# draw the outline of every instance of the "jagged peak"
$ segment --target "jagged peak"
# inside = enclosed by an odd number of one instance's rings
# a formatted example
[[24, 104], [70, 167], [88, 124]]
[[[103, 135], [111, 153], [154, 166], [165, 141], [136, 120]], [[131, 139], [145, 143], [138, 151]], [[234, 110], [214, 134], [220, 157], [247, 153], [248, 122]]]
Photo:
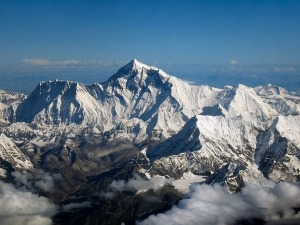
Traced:
[[54, 85], [59, 84], [68, 85], [76, 83], [78, 83], [78, 82], [66, 80], [54, 79], [56, 80], [41, 81], [38, 86], [49, 85]]
[[233, 89], [238, 90], [247, 90], [251, 88], [247, 86], [242, 84], [237, 84], [236, 87], [235, 85]]
[[165, 73], [165, 72], [158, 68], [153, 66], [149, 66], [141, 62], [136, 59], [134, 59], [132, 60], [124, 66], [119, 69], [114, 75], [110, 77], [108, 81], [110, 81], [114, 80], [118, 78], [122, 78], [122, 77], [127, 79], [132, 78], [132, 77], [142, 73], [145, 72], [151, 72], [147, 74], [158, 74], [164, 77], [169, 77], [169, 75]]
[[268, 94], [273, 94], [277, 95], [284, 94], [288, 94], [288, 93], [284, 88], [274, 85], [273, 85], [269, 83], [266, 87], [262, 88], [268, 92]]
[[238, 93], [246, 93], [244, 92], [248, 93], [249, 91], [252, 92], [252, 89], [251, 88], [246, 86], [242, 84], [238, 84], [233, 87], [224, 88], [222, 92], [220, 92], [219, 97], [224, 98], [231, 98], [231, 99], [235, 98], [233, 97], [238, 95]]
[[54, 91], [56, 92], [61, 91], [65, 91], [71, 88], [77, 90], [81, 89], [87, 85], [78, 82], [66, 80], [62, 80], [54, 79], [56, 80], [41, 81], [38, 85], [35, 90], [36, 91], [41, 92], [39, 93], [46, 92]]
[[[128, 65], [133, 65], [131, 66], [138, 69], [147, 68], [145, 69], [150, 69], [151, 67], [141, 62], [136, 59], [131, 60], [127, 65], [130, 64]], [[152, 68], [154, 68], [153, 66]]]
[[136, 59], [134, 59], [132, 60], [124, 66], [119, 69], [118, 71], [119, 73], [119, 71], [124, 73], [125, 72], [130, 72], [130, 71], [146, 69], [148, 70], [152, 68], [155, 68], [150, 66], [149, 66], [141, 62]]

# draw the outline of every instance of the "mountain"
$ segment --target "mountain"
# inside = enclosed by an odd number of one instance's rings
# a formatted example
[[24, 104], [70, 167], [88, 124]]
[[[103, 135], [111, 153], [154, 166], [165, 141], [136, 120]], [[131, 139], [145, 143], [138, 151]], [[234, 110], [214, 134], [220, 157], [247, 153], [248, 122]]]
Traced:
[[195, 115], [203, 106], [210, 105], [212, 102], [217, 103], [214, 99], [220, 90], [204, 86], [193, 86], [188, 84], [183, 81], [171, 76], [156, 68], [147, 66], [141, 63], [136, 60], [132, 60], [115, 74], [106, 83], [87, 85], [66, 81], [55, 81], [41, 82], [35, 89], [18, 107], [16, 111], [16, 121], [20, 122], [35, 123], [53, 125], [69, 124], [74, 123], [89, 126], [97, 126], [101, 132], [108, 131], [124, 121], [135, 118], [146, 124], [146, 133], [149, 135], [161, 135], [168, 137], [179, 130], [189, 118]]
[[0, 91], [0, 126], [4, 126], [9, 124], [10, 122], [14, 120], [15, 116], [15, 111], [18, 104], [26, 97], [24, 94], [18, 93], [9, 92], [1, 90]]
[[290, 94], [284, 89], [280, 87], [269, 84], [268, 86], [264, 87], [256, 87], [255, 90], [257, 93], [262, 99], [279, 113], [287, 116], [288, 115], [299, 115], [300, 110], [299, 107], [299, 103], [300, 101], [299, 96], [292, 95]]
[[61, 209], [72, 208], [72, 211], [62, 211], [52, 220], [57, 224], [117, 224], [124, 221], [133, 224], [136, 219], [142, 219], [152, 214], [165, 211], [181, 198], [192, 182], [200, 182], [212, 185], [216, 183], [227, 187], [230, 192], [239, 192], [249, 183], [266, 185], [270, 182], [293, 182], [299, 180], [300, 162], [300, 97], [292, 94], [280, 87], [271, 85], [252, 88], [241, 84], [232, 87], [216, 88], [191, 84], [172, 76], [157, 68], [133, 60], [121, 68], [104, 83], [87, 84], [58, 80], [40, 82], [30, 95], [26, 95], [4, 92], [0, 92], [0, 111], [1, 115], [0, 132], [0, 179], [16, 184], [13, 171], [23, 171], [31, 175], [32, 187], [41, 187], [41, 182], [47, 183], [40, 176], [42, 170], [51, 188], [39, 190], [38, 194], [45, 196], [61, 206]]
[[56, 80], [52, 82], [41, 82], [35, 89], [18, 107], [16, 111], [16, 121], [43, 123], [56, 125], [62, 123], [70, 123], [85, 124], [89, 122], [92, 123], [96, 123], [101, 117], [101, 110], [99, 105], [96, 100], [89, 93], [85, 86], [81, 84], [73, 82]]
[[[88, 85], [69, 81], [60, 80], [41, 82], [28, 97], [20, 102], [16, 107], [14, 122], [9, 127], [3, 128], [3, 132], [17, 141], [23, 141], [19, 148], [28, 153], [35, 162], [39, 159], [36, 154], [30, 153], [27, 149], [34, 149], [41, 155], [49, 157], [49, 149], [60, 148], [61, 144], [53, 144], [53, 140], [58, 136], [62, 137], [62, 142], [72, 139], [78, 149], [93, 145], [97, 137], [102, 147], [94, 147], [96, 151], [103, 151], [109, 143], [130, 143], [131, 148], [146, 146], [146, 154], [141, 157], [152, 164], [151, 173], [166, 174], [179, 178], [184, 173], [188, 171], [198, 174], [214, 173], [224, 163], [230, 161], [234, 163], [246, 165], [257, 164], [266, 177], [270, 172], [260, 155], [267, 157], [271, 143], [267, 145], [263, 145], [269, 136], [275, 136], [280, 139], [285, 138], [284, 131], [278, 136], [276, 121], [286, 121], [298, 121], [300, 97], [292, 95], [282, 88], [270, 85], [263, 87], [251, 88], [240, 84], [234, 87], [229, 86], [219, 89], [206, 86], [191, 85], [154, 67], [148, 66], [134, 59], [119, 70], [105, 82]], [[293, 140], [287, 139], [287, 145], [297, 150], [300, 145]], [[290, 133], [298, 132], [295, 127]], [[297, 170], [296, 162], [292, 170]], [[119, 149], [113, 144], [113, 149]], [[175, 174], [173, 166], [177, 168]], [[152, 144], [148, 145], [149, 139]], [[282, 145], [281, 149], [286, 147]]]
[[33, 166], [29, 158], [24, 154], [22, 152], [11, 140], [2, 133], [0, 136], [0, 155], [1, 161], [4, 161], [9, 163], [14, 169], [25, 170], [29, 170], [33, 168]]
[[153, 148], [148, 148], [147, 156], [154, 161], [148, 173], [155, 174], [166, 175], [172, 177], [180, 177], [186, 172], [190, 171], [196, 174], [205, 175], [215, 172], [225, 164], [229, 162], [239, 165], [246, 169], [242, 177], [246, 180], [260, 180], [263, 176], [274, 181], [283, 180], [291, 181], [293, 179], [298, 179], [300, 166], [299, 156], [300, 152], [299, 133], [298, 125], [300, 121], [300, 116], [280, 116], [274, 120], [273, 124], [267, 129], [263, 131], [259, 129], [252, 124], [240, 118], [234, 118], [219, 116], [198, 115], [190, 120], [182, 130], [177, 134]]

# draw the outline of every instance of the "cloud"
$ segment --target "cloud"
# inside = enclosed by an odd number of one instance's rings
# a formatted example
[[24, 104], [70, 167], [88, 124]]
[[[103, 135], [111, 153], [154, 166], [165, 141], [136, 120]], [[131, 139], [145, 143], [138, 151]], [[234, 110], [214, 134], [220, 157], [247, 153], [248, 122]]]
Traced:
[[169, 180], [162, 176], [154, 176], [152, 177], [148, 180], [146, 180], [137, 175], [135, 175], [133, 179], [131, 179], [128, 181], [127, 182], [123, 180], [117, 181], [113, 181], [110, 186], [113, 189], [121, 191], [145, 191], [151, 189], [157, 190], [158, 189], [165, 185], [167, 183], [171, 181]]
[[80, 64], [80, 61], [76, 60], [64, 60], [62, 61], [58, 61], [52, 62], [53, 65], [62, 66], [71, 66]]
[[278, 66], [274, 68], [274, 71], [277, 72], [293, 72], [297, 70], [295, 68], [291, 66], [285, 67], [278, 67]]
[[64, 212], [71, 211], [74, 209], [85, 208], [91, 207], [91, 202], [87, 201], [79, 203], [72, 203], [65, 205], [62, 206], [62, 208]]
[[11, 173], [14, 178], [15, 182], [20, 186], [24, 186], [25, 188], [30, 189], [32, 188], [32, 185], [30, 181], [28, 180], [32, 179], [32, 174], [26, 173], [22, 173], [18, 171], [16, 171]]
[[34, 186], [46, 192], [53, 191], [55, 188], [55, 183], [61, 179], [61, 175], [59, 174], [52, 174], [46, 173], [46, 172], [41, 170], [37, 170], [35, 173], [35, 177], [37, 178], [37, 181], [35, 181]]
[[243, 189], [241, 193], [231, 194], [223, 187], [218, 185], [210, 186], [205, 184], [203, 185], [193, 185], [190, 190], [185, 199], [181, 200], [177, 206], [175, 206], [169, 211], [163, 214], [153, 215], [149, 217], [145, 220], [137, 223], [139, 225], [169, 225], [174, 224], [178, 225], [182, 224], [198, 225], [233, 224], [242, 219], [247, 219], [260, 218], [269, 221], [276, 221], [285, 218], [293, 218], [295, 222], [300, 220], [300, 215], [296, 214], [292, 208], [292, 207], [299, 206], [300, 200], [300, 189], [299, 184], [280, 183], [275, 185], [272, 187], [265, 187], [258, 185], [249, 184]]
[[25, 58], [24, 60], [23, 58], [23, 63], [28, 65], [37, 66], [62, 66], [62, 67], [66, 66], [70, 66], [79, 65], [81, 62], [77, 60], [69, 60], [55, 61], [51, 61], [47, 59], [39, 58]]
[[51, 62], [49, 60], [40, 58], [25, 58], [24, 60], [23, 58], [23, 63], [26, 64], [32, 65], [35, 66], [46, 66], [51, 64]]
[[152, 177], [148, 180], [146, 180], [141, 177], [137, 175], [134, 175], [134, 178], [129, 180], [129, 181], [120, 180], [116, 181], [113, 181], [109, 186], [110, 191], [108, 192], [102, 192], [100, 193], [100, 197], [109, 198], [113, 198], [114, 196], [114, 192], [119, 191], [131, 191], [144, 192], [150, 189], [157, 190], [165, 185], [165, 184], [170, 183], [174, 180], [172, 179], [166, 179], [165, 177], [161, 176], [154, 176]]
[[21, 62], [26, 65], [38, 67], [55, 68], [76, 67], [96, 67], [105, 67], [114, 65], [119, 63], [116, 63], [106, 62], [99, 60], [75, 60], [73, 59], [54, 61], [48, 59], [42, 58], [26, 58]]
[[21, 188], [30, 190], [35, 191], [35, 189], [41, 190], [46, 192], [50, 192], [54, 190], [55, 188], [55, 183], [61, 179], [61, 175], [59, 174], [50, 174], [42, 170], [35, 170], [33, 174], [29, 173], [22, 173], [18, 171], [14, 172], [12, 172], [12, 176], [13, 176], [15, 181]]
[[229, 64], [232, 65], [238, 65], [240, 63], [236, 60], [234, 59], [230, 59], [232, 60], [229, 60]]
[[13, 185], [4, 183], [5, 182], [0, 181], [0, 224], [3, 225], [48, 225], [52, 224], [50, 216], [54, 215], [57, 211], [57, 207], [51, 202], [47, 198], [39, 196], [30, 192], [16, 189]]

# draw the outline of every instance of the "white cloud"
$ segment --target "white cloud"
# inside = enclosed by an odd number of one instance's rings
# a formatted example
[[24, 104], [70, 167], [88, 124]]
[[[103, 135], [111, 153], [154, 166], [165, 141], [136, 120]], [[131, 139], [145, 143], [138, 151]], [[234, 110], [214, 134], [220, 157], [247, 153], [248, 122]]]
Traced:
[[238, 65], [240, 63], [236, 60], [234, 59], [230, 59], [232, 60], [229, 60], [229, 64], [232, 65]]
[[56, 67], [61, 68], [78, 66], [87, 67], [95, 67], [93, 66], [99, 67], [99, 66], [103, 67], [108, 66], [115, 65], [118, 63], [106, 62], [99, 60], [76, 60], [72, 59], [62, 60], [53, 61], [48, 59], [42, 58], [26, 58], [21, 62], [26, 65], [40, 67]]
[[111, 188], [122, 191], [135, 191], [133, 190], [139, 191], [143, 191], [151, 189], [157, 190], [158, 189], [165, 185], [168, 182], [170, 182], [170, 180], [167, 180], [165, 177], [161, 176], [154, 176], [152, 177], [148, 180], [146, 180], [137, 175], [135, 175], [133, 179], [131, 179], [127, 182], [123, 180], [117, 181], [113, 181], [111, 185], [110, 186]]
[[23, 63], [35, 66], [47, 66], [51, 64], [51, 63], [48, 59], [38, 58], [25, 58], [23, 61]]
[[54, 190], [55, 186], [55, 182], [56, 182], [61, 179], [61, 175], [59, 174], [50, 174], [42, 170], [35, 170], [33, 174], [29, 173], [22, 173], [18, 171], [14, 172], [12, 172], [12, 176], [13, 176], [16, 183], [24, 189], [35, 190], [36, 188], [43, 191], [48, 192], [50, 192]]
[[0, 182], [0, 224], [3, 225], [48, 225], [52, 224], [50, 216], [54, 215], [57, 211], [57, 207], [51, 202], [47, 198], [39, 196], [28, 191], [17, 190], [15, 187], [10, 184], [7, 184], [1, 181]]
[[61, 175], [59, 174], [50, 174], [44, 171], [40, 170], [36, 170], [35, 172], [35, 176], [37, 179], [37, 181], [35, 181], [34, 186], [46, 192], [53, 191], [55, 187], [55, 182], [61, 179]]
[[71, 66], [80, 64], [81, 62], [77, 60], [64, 60], [62, 61], [56, 61], [52, 62], [53, 65], [62, 66]]
[[290, 66], [286, 67], [275, 67], [274, 70], [276, 72], [292, 72], [296, 70], [294, 67]]
[[30, 181], [28, 181], [32, 178], [29, 178], [33, 176], [31, 175], [33, 174], [25, 173], [24, 174], [18, 171], [16, 171], [11, 173], [14, 178], [15, 182], [20, 186], [24, 186], [25, 188], [30, 189], [32, 188], [32, 185]]
[[86, 202], [76, 203], [72, 203], [65, 205], [62, 206], [63, 211], [72, 211], [73, 209], [86, 208], [91, 207], [91, 202], [85, 201]]
[[127, 181], [122, 180], [114, 181], [110, 184], [109, 188], [112, 191], [108, 192], [102, 192], [100, 193], [100, 197], [109, 198], [113, 198], [114, 196], [114, 192], [117, 191], [131, 191], [144, 192], [150, 189], [156, 190], [164, 186], [165, 184], [170, 183], [175, 180], [171, 179], [166, 179], [165, 177], [161, 176], [154, 176], [152, 177], [148, 180], [146, 180], [141, 177], [137, 175], [134, 175], [134, 178]]
[[181, 200], [177, 206], [175, 206], [169, 211], [163, 214], [153, 215], [149, 217], [145, 220], [136, 224], [140, 225], [169, 225], [173, 224], [180, 225], [186, 224], [193, 225], [199, 225], [232, 224], [241, 219], [261, 218], [268, 221], [275, 221], [284, 218], [294, 218], [299, 222], [300, 218], [297, 214], [295, 215], [292, 207], [299, 206], [300, 200], [300, 188], [298, 184], [280, 183], [269, 188], [258, 185], [249, 184], [243, 189], [241, 193], [231, 194], [222, 187], [218, 185], [211, 186], [207, 185], [193, 185], [190, 190], [185, 199]]
[[47, 59], [39, 58], [25, 58], [23, 61], [24, 64], [35, 66], [62, 66], [60, 67], [68, 66], [72, 66], [80, 64], [81, 62], [77, 60], [68, 60], [56, 61], [52, 61]]

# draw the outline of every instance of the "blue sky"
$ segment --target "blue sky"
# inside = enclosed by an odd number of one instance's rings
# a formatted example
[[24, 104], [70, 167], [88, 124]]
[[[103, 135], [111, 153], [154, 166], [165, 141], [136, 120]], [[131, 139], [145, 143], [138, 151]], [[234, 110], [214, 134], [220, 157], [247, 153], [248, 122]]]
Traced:
[[278, 69], [283, 71], [294, 70], [300, 63], [300, 1], [294, 0], [255, 0], [251, 1], [243, 0], [209, 0], [205, 1], [197, 0], [108, 0], [104, 1], [98, 0], [51, 1], [29, 0], [0, 0], [0, 71], [10, 72], [19, 71], [62, 71], [67, 69], [78, 72], [94, 68], [95, 70], [110, 66], [116, 68], [134, 58], [151, 65], [159, 66], [163, 68], [180, 68], [178, 72], [183, 71], [187, 65], [193, 65], [195, 69], [199, 65], [221, 65], [242, 66], [273, 65], [274, 70]]
[[0, 64], [11, 64], [20, 62], [27, 58], [41, 58], [55, 61], [66, 60], [97, 60], [114, 62], [125, 61], [135, 58], [152, 63], [185, 63], [226, 64], [232, 59], [244, 64], [300, 64], [300, 1], [295, 0], [267, 1], [213, 1], [189, 0], [185, 1], [167, 0], [139, 0], [75, 1], [28, 1], [1, 0], [0, 13], [0, 26], [1, 30], [0, 43]]

